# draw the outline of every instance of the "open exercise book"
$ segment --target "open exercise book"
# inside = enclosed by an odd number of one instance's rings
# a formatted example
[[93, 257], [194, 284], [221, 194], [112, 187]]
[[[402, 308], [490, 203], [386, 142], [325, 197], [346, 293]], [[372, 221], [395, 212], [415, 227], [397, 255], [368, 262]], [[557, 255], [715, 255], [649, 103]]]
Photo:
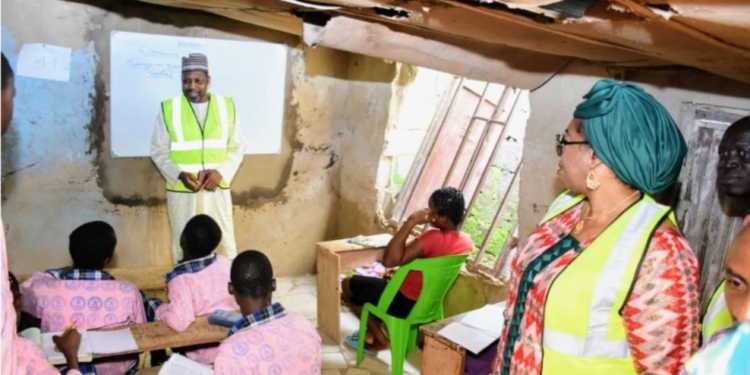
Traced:
[[438, 331], [438, 334], [460, 345], [474, 354], [478, 354], [498, 339], [502, 332], [504, 321], [503, 314], [506, 303], [504, 301], [497, 304], [487, 305], [479, 309], [470, 312], [458, 321], [454, 321]]
[[214, 373], [212, 368], [175, 353], [176, 354], [171, 355], [169, 359], [162, 367], [158, 374], [161, 375], [213, 375]]
[[[111, 354], [135, 352], [139, 349], [129, 328], [124, 329], [109, 331], [78, 331], [81, 335], [81, 341], [78, 353], [78, 358], [79, 362], [92, 362], [94, 354]], [[56, 350], [52, 337], [61, 334], [61, 332], [53, 332], [41, 334], [38, 339], [33, 331], [27, 335], [21, 334], [40, 345], [42, 350], [45, 354], [49, 362], [54, 365], [61, 365], [66, 363], [63, 353]]]

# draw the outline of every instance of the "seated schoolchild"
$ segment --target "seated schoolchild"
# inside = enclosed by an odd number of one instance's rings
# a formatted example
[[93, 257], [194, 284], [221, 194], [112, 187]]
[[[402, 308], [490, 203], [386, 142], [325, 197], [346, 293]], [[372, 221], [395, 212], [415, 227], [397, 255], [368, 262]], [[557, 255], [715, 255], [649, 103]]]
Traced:
[[[41, 349], [38, 342], [32, 341], [20, 336], [15, 336], [13, 339], [13, 344], [18, 354], [17, 363], [18, 374], [27, 374], [50, 375], [59, 374], [59, 370], [50, 364]], [[17, 333], [21, 334], [23, 332], [30, 329], [39, 329], [41, 324], [40, 320], [27, 313], [22, 311], [22, 296], [17, 278], [13, 274], [9, 272], [10, 289], [13, 295], [13, 303], [16, 315], [16, 321]], [[80, 333], [75, 330], [64, 338], [56, 336], [52, 339], [56, 342], [59, 350], [64, 354], [67, 362], [65, 366], [68, 375], [75, 375], [80, 374], [77, 353], [80, 342]]]
[[[64, 331], [73, 321], [78, 329], [91, 330], [101, 328], [116, 327], [146, 322], [142, 293], [130, 282], [117, 280], [103, 269], [113, 257], [117, 241], [114, 229], [107, 223], [100, 221], [85, 223], [73, 231], [69, 237], [69, 251], [73, 262], [72, 266], [35, 273], [20, 285], [23, 296], [23, 310], [41, 320], [41, 332]], [[137, 369], [137, 356], [127, 356], [94, 360], [97, 375], [111, 375], [134, 374]]]
[[321, 371], [321, 339], [312, 323], [300, 314], [287, 311], [281, 304], [272, 302], [272, 293], [277, 289], [272, 267], [267, 257], [259, 251], [249, 250], [239, 254], [233, 261], [231, 269], [231, 282], [228, 287], [237, 302], [244, 317], [229, 330], [228, 337], [222, 341], [214, 365], [216, 375], [231, 375], [302, 374], [319, 375]]
[[[169, 302], [158, 307], [156, 311], [156, 320], [163, 321], [173, 329], [179, 332], [186, 330], [195, 320], [197, 316], [207, 315], [217, 310], [237, 311], [239, 307], [227, 289], [231, 263], [226, 257], [214, 253], [222, 238], [221, 229], [211, 217], [206, 215], [197, 215], [188, 221], [181, 235], [180, 243], [184, 256], [183, 260], [166, 275]], [[184, 348], [185, 354], [191, 359], [207, 364], [214, 363], [218, 344], [194, 348]]]

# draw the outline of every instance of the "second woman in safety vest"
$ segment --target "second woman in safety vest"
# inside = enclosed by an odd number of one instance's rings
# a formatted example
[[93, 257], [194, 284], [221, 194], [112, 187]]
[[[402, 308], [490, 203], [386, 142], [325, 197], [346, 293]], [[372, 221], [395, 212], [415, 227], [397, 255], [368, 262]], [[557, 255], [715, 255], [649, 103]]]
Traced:
[[560, 158], [558, 176], [567, 188], [552, 204], [539, 226], [520, 247], [513, 263], [505, 321], [494, 366], [494, 375], [581, 374], [611, 375], [650, 374], [677, 374], [699, 343], [698, 263], [688, 244], [676, 226], [670, 207], [658, 204], [651, 196], [672, 186], [678, 177], [686, 151], [685, 141], [669, 113], [653, 97], [634, 85], [602, 80], [595, 85], [576, 109], [574, 118], [557, 138], [557, 153]]

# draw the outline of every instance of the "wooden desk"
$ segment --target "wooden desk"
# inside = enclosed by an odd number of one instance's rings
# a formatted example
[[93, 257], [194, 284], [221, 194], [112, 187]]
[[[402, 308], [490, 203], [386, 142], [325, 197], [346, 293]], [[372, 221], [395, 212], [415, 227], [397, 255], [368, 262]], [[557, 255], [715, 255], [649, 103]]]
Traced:
[[150, 367], [141, 369], [136, 372], [136, 375], [158, 375], [158, 373], [161, 369], [161, 366], [157, 366], [155, 367]]
[[423, 354], [421, 372], [425, 374], [458, 375], [463, 375], [464, 371], [466, 354], [466, 349], [459, 345], [441, 336], [437, 332], [452, 322], [460, 320], [470, 312], [466, 312], [455, 316], [421, 326], [420, 330], [424, 335], [424, 339]]
[[[126, 354], [136, 353], [171, 348], [176, 348], [213, 343], [217, 343], [227, 337], [228, 328], [209, 324], [206, 316], [201, 316], [196, 319], [185, 332], [178, 333], [162, 322], [145, 323], [127, 326], [130, 328], [138, 347], [136, 351], [105, 355], [94, 355], [94, 358], [98, 358], [118, 356]], [[127, 327], [119, 327], [110, 329], [113, 330], [122, 329]]]
[[340, 297], [341, 289], [339, 275], [343, 272], [377, 261], [381, 261], [385, 248], [368, 248], [346, 242], [349, 240], [337, 240], [335, 241], [321, 242], [317, 244], [317, 310], [318, 324], [320, 331], [336, 342], [341, 343], [340, 328], [340, 307], [341, 301]]

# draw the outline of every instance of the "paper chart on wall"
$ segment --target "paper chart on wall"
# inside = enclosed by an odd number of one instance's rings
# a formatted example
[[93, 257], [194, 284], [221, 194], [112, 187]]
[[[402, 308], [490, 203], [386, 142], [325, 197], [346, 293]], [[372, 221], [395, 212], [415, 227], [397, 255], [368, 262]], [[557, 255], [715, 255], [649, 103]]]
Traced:
[[66, 82], [70, 81], [71, 52], [70, 48], [63, 47], [46, 44], [32, 43], [28, 44], [24, 44], [19, 54], [16, 69], [16, 74], [20, 76]]

